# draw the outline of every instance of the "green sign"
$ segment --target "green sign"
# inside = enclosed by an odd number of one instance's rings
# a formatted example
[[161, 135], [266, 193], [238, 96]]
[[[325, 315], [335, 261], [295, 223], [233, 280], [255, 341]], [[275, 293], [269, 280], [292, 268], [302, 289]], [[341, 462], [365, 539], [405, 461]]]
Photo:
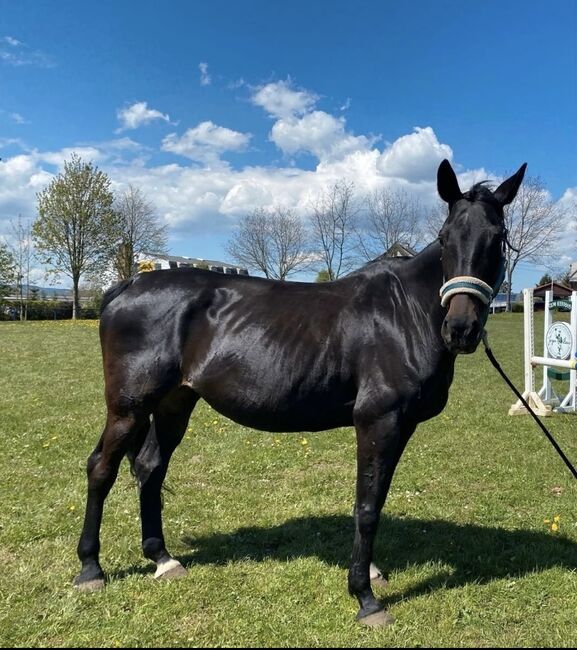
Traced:
[[561, 311], [565, 311], [567, 312], [571, 311], [571, 300], [562, 299], [558, 299], [550, 302], [550, 308], [556, 308]]

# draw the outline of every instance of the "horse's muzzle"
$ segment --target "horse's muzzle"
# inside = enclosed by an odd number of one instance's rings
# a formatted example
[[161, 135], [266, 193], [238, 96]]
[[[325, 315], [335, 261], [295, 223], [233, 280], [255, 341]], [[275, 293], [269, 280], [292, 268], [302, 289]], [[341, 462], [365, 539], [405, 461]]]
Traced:
[[448, 350], [454, 354], [469, 354], [475, 351], [482, 338], [483, 326], [478, 310], [473, 301], [468, 296], [462, 295], [457, 295], [452, 298], [447, 315], [442, 324], [441, 333], [444, 342]]
[[442, 327], [442, 336], [448, 350], [454, 354], [469, 354], [475, 351], [482, 338], [482, 329], [478, 321], [466, 325], [456, 324], [451, 325], [445, 320]]

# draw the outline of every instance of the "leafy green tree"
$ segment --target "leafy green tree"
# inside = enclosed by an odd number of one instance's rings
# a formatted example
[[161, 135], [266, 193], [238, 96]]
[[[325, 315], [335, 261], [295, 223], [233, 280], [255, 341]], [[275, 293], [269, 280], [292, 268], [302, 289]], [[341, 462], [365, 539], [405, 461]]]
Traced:
[[73, 280], [73, 319], [77, 318], [80, 310], [79, 291], [80, 278], [84, 275], [93, 275], [103, 272], [111, 259], [116, 245], [116, 229], [117, 217], [113, 207], [113, 195], [110, 189], [110, 178], [90, 162], [84, 162], [74, 153], [70, 160], [64, 163], [64, 170], [38, 196], [38, 216], [33, 225], [32, 231], [39, 258], [56, 274], [62, 273]]
[[536, 286], [540, 286], [545, 284], [549, 284], [553, 281], [552, 280], [551, 276], [547, 273], [545, 273], [538, 282]]
[[323, 269], [319, 271], [318, 270], [317, 276], [315, 281], [318, 283], [326, 282], [330, 281], [330, 275], [328, 270], [327, 269]]
[[15, 261], [10, 251], [6, 245], [0, 242], [0, 302], [10, 291], [11, 286], [15, 279]]

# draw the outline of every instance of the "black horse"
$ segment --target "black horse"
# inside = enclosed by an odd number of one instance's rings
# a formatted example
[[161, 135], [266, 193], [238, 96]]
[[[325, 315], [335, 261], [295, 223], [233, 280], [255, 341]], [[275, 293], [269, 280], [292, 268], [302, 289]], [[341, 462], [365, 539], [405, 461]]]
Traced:
[[222, 414], [243, 425], [272, 432], [316, 431], [354, 425], [357, 433], [357, 475], [354, 542], [348, 580], [350, 593], [360, 602], [359, 620], [372, 625], [391, 621], [371, 589], [371, 565], [377, 525], [397, 463], [418, 423], [441, 413], [447, 400], [457, 354], [474, 352], [481, 338], [492, 295], [503, 279], [505, 236], [503, 206], [513, 201], [524, 176], [526, 164], [493, 192], [479, 183], [463, 194], [448, 160], [438, 168], [437, 190], [450, 209], [438, 239], [410, 260], [379, 258], [344, 278], [323, 284], [282, 282], [189, 269], [145, 273], [115, 286], [105, 295], [100, 326], [107, 407], [107, 423], [98, 445], [87, 461], [88, 493], [84, 525], [77, 551], [83, 567], [74, 584], [87, 590], [104, 586], [104, 574], [99, 562], [99, 538], [104, 502], [115, 481], [122, 457], [128, 455], [140, 487], [143, 554], [157, 564], [156, 577], [174, 577], [186, 571], [166, 550], [161, 520], [161, 489], [172, 453], [181, 441], [194, 406], [201, 397]]

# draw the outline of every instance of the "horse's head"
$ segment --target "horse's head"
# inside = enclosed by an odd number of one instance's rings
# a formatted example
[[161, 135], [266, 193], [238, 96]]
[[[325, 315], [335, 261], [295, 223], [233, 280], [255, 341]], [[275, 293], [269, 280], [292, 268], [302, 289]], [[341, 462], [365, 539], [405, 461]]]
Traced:
[[442, 263], [444, 282], [441, 292], [441, 303], [447, 310], [441, 332], [445, 344], [452, 353], [473, 353], [481, 339], [491, 300], [504, 280], [506, 235], [503, 207], [513, 201], [521, 184], [526, 168], [525, 164], [493, 192], [480, 182], [465, 193], [461, 193], [456, 176], [449, 162], [445, 160], [439, 165], [437, 183], [439, 195], [449, 205], [449, 214], [439, 234], [439, 238], [442, 248]]

